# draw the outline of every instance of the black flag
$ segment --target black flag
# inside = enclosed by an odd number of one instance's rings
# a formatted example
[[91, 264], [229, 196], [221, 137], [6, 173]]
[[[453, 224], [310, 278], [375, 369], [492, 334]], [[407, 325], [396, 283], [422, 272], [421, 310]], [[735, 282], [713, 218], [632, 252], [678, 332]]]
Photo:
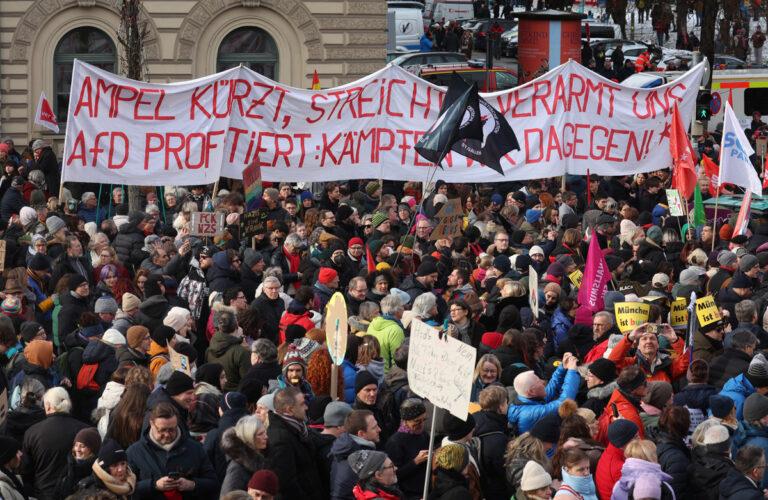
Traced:
[[483, 137], [480, 119], [479, 98], [476, 84], [469, 84], [455, 73], [454, 73], [437, 120], [421, 138], [415, 146], [416, 151], [424, 158], [438, 165], [453, 147], [454, 151], [459, 141], [471, 139], [480, 142]]
[[453, 144], [452, 150], [464, 156], [477, 161], [489, 167], [503, 175], [504, 173], [500, 164], [500, 159], [510, 151], [520, 149], [518, 141], [514, 132], [504, 116], [479, 96], [480, 119], [482, 126], [482, 139], [467, 138]]

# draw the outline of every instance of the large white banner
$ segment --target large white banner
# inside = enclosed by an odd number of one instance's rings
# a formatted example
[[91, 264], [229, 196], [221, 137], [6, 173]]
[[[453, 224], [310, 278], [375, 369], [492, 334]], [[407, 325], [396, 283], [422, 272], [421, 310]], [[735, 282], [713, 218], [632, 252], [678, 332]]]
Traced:
[[456, 417], [466, 420], [470, 401], [476, 355], [476, 348], [446, 335], [440, 338], [437, 329], [431, 327], [419, 320], [415, 319], [411, 322], [411, 330], [407, 371], [409, 387], [414, 393], [429, 400], [436, 406], [447, 410]]
[[[395, 180], [425, 180], [431, 165], [417, 154], [413, 146], [437, 118], [445, 91], [395, 66], [388, 66], [365, 78], [340, 87], [318, 91], [287, 87], [243, 67], [186, 82], [170, 84], [151, 84], [123, 78], [75, 60], [71, 88], [64, 153], [63, 180], [146, 185], [194, 185], [214, 182], [219, 176], [242, 178], [242, 169], [256, 159], [265, 181], [316, 181], [375, 178]], [[701, 63], [672, 83], [653, 89], [628, 88], [607, 79], [574, 62], [569, 62], [522, 86], [482, 96], [506, 116], [522, 147], [501, 159], [505, 175], [451, 152], [435, 177], [451, 182], [496, 182], [574, 174], [623, 175], [671, 166], [669, 136], [673, 106], [677, 102], [684, 122], [690, 122], [704, 67]]]

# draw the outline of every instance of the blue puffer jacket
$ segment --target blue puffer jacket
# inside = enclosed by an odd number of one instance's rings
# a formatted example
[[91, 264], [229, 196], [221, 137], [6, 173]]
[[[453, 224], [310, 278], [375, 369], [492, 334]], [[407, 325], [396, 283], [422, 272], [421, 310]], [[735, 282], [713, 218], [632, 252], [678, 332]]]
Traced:
[[355, 392], [355, 379], [358, 368], [349, 361], [350, 360], [345, 359], [342, 364], [344, 383], [344, 401], [351, 405], [354, 403], [356, 393]]
[[507, 416], [511, 425], [515, 426], [519, 434], [529, 431], [538, 420], [548, 414], [556, 412], [561, 403], [566, 399], [575, 399], [577, 394], [580, 382], [580, 376], [576, 370], [567, 370], [561, 365], [555, 371], [545, 389], [546, 396], [544, 401], [529, 399], [518, 395], [518, 401], [509, 406]]
[[[732, 445], [732, 456], [735, 457], [738, 450], [745, 446], [753, 446], [761, 448], [767, 456], [768, 454], [768, 428], [760, 426], [754, 426], [745, 422], [740, 422], [738, 427], [734, 435]], [[761, 488], [768, 488], [768, 475], [764, 475]]]
[[755, 389], [746, 377], [745, 374], [740, 374], [735, 377], [728, 380], [723, 387], [719, 394], [730, 398], [734, 401], [736, 409], [736, 415], [738, 420], [742, 420], [743, 416], [742, 410], [744, 402], [748, 396], [755, 392]]

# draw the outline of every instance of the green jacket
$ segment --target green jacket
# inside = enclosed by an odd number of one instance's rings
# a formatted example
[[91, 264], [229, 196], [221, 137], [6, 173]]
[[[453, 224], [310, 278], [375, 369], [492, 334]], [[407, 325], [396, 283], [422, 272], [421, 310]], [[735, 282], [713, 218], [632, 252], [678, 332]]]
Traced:
[[242, 379], [248, 371], [251, 365], [250, 360], [250, 353], [242, 344], [242, 339], [226, 333], [216, 332], [211, 339], [209, 347], [206, 354], [206, 363], [217, 363], [223, 366], [227, 378], [227, 382], [224, 386], [224, 391], [235, 391]]
[[398, 347], [403, 343], [405, 336], [402, 326], [396, 321], [378, 316], [372, 320], [367, 330], [366, 334], [374, 336], [379, 342], [381, 349], [381, 355], [384, 361], [386, 374], [394, 362], [394, 354]]

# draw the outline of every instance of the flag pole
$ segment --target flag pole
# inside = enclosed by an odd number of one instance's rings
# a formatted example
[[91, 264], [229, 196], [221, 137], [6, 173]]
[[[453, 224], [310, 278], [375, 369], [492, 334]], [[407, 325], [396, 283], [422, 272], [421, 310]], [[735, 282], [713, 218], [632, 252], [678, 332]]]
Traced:
[[719, 198], [720, 190], [718, 185], [716, 195], [716, 199], [714, 215], [713, 222], [713, 232], [712, 239], [711, 252], [715, 251], [714, 250], [716, 238], [716, 232], [717, 216], [719, 204]]

